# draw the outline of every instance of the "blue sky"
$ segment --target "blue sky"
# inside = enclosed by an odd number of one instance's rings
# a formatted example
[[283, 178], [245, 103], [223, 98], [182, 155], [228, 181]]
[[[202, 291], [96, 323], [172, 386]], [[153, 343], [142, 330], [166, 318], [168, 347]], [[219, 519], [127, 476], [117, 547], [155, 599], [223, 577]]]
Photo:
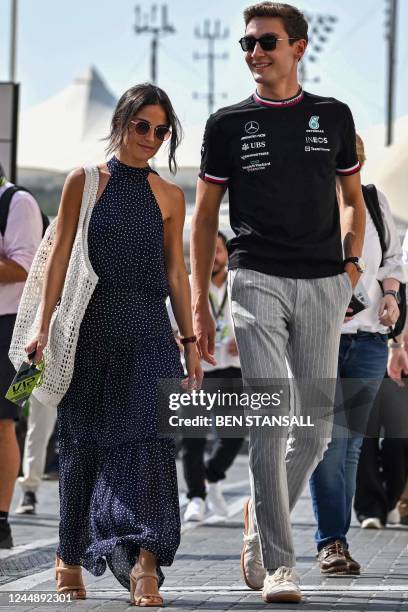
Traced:
[[[18, 80], [22, 83], [22, 108], [35, 105], [61, 89], [92, 64], [96, 66], [115, 95], [119, 95], [132, 84], [149, 79], [149, 37], [145, 35], [136, 37], [133, 31], [135, 2], [130, 0], [71, 0], [67, 4], [50, 0], [19, 0]], [[384, 35], [385, 0], [308, 0], [299, 0], [295, 5], [311, 13], [333, 14], [339, 19], [318, 63], [309, 68], [310, 76], [320, 76], [320, 83], [306, 83], [304, 88], [322, 95], [332, 95], [348, 103], [352, 109], [359, 130], [384, 121], [385, 103], [385, 73], [386, 43]], [[218, 18], [230, 31], [230, 38], [217, 44], [217, 51], [229, 53], [229, 60], [217, 62], [216, 81], [217, 92], [227, 92], [228, 98], [218, 100], [217, 107], [243, 99], [253, 91], [253, 85], [237, 41], [243, 32], [242, 9], [249, 3], [238, 0], [210, 0], [202, 1], [168, 0], [169, 17], [178, 32], [161, 40], [159, 55], [159, 83], [169, 94], [182, 121], [189, 125], [205, 122], [207, 114], [206, 102], [193, 100], [192, 91], [207, 91], [206, 61], [194, 62], [193, 51], [206, 51], [204, 42], [194, 37], [193, 29], [207, 18]], [[398, 84], [396, 116], [408, 114], [408, 99], [404, 92], [408, 91], [408, 44], [402, 24], [408, 24], [408, 2], [401, 0], [400, 4], [398, 36]], [[0, 80], [8, 80], [8, 36], [2, 35], [0, 41]], [[0, 0], [0, 24], [8, 30], [9, 16], [9, 0]], [[145, 10], [153, 3], [140, 2]]]

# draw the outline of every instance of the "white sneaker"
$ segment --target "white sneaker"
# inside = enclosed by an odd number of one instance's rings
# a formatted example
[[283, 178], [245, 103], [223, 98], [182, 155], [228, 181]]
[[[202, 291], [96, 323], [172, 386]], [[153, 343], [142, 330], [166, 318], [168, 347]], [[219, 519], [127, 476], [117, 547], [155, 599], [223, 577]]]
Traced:
[[266, 603], [275, 602], [290, 602], [297, 603], [301, 601], [302, 597], [299, 585], [299, 577], [293, 569], [283, 566], [277, 569], [274, 573], [268, 573], [265, 579], [262, 594], [262, 598]]
[[398, 504], [394, 509], [389, 512], [387, 516], [387, 524], [394, 525], [400, 524], [400, 514], [398, 506]]
[[244, 534], [243, 541], [244, 543], [241, 554], [241, 571], [245, 582], [250, 589], [255, 590], [262, 590], [266, 575], [266, 571], [263, 566], [258, 531], [252, 515], [252, 498], [248, 498], [244, 505]]
[[30, 515], [36, 514], [36, 507], [37, 501], [35, 492], [31, 491], [24, 491], [23, 496], [18, 506], [15, 511], [15, 514], [21, 515], [24, 514], [32, 514]]
[[364, 519], [361, 523], [361, 528], [364, 529], [380, 529], [384, 528], [379, 518], [375, 517], [371, 517]]
[[189, 502], [186, 509], [184, 516], [184, 521], [201, 521], [204, 519], [205, 511], [205, 502], [202, 498], [198, 497], [193, 497]]
[[223, 495], [220, 481], [215, 483], [207, 483], [207, 501], [209, 510], [214, 514], [222, 516], [228, 516], [228, 507], [225, 500]]

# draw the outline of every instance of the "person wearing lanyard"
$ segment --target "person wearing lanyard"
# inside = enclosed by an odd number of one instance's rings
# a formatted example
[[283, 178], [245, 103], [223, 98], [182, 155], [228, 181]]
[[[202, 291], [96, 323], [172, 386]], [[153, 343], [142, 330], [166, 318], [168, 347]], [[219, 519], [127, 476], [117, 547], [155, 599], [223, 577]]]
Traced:
[[[225, 478], [226, 472], [233, 462], [243, 442], [243, 438], [227, 437], [229, 438], [218, 437], [208, 461], [204, 462], [204, 455], [206, 444], [206, 438], [182, 438], [182, 455], [183, 471], [187, 486], [187, 496], [189, 500], [184, 516], [185, 521], [202, 521], [205, 515], [206, 499], [210, 512], [225, 517], [229, 512], [221, 490], [221, 480]], [[228, 255], [226, 245], [227, 240], [223, 233], [218, 232], [215, 257], [212, 272], [209, 299], [212, 314], [216, 324], [216, 341], [215, 356], [217, 364], [215, 366], [202, 362], [204, 373], [204, 382], [209, 379], [217, 379], [217, 388], [222, 389], [225, 383], [229, 388], [241, 380], [241, 373], [237, 347], [233, 331], [229, 307], [227, 288], [227, 269]]]
[[[374, 222], [367, 208], [363, 253], [366, 267], [358, 286], [357, 294], [364, 290], [368, 299], [366, 308], [353, 314], [353, 308], [348, 308], [342, 329], [338, 358], [338, 393], [334, 435], [322, 460], [314, 471], [310, 479], [311, 496], [317, 524], [315, 537], [318, 563], [322, 574], [360, 574], [360, 564], [351, 556], [347, 537], [351, 520], [352, 502], [356, 489], [356, 476], [360, 453], [366, 442], [371, 448], [373, 439], [370, 435], [367, 423], [375, 411], [375, 400], [386, 372], [388, 329], [395, 324], [399, 316], [399, 285], [406, 279], [400, 242], [387, 199], [380, 191], [376, 191], [384, 228], [384, 251]], [[356, 134], [356, 147], [361, 168], [365, 161], [364, 142]], [[369, 191], [364, 188], [365, 197], [370, 198]], [[374, 463], [369, 453], [369, 460], [374, 471]], [[366, 477], [365, 483], [368, 487], [370, 483]]]

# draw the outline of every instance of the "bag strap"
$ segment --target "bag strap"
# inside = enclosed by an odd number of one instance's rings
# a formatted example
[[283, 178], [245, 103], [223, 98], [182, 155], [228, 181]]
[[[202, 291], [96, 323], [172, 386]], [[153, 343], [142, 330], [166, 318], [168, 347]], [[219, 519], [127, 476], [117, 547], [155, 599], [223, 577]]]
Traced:
[[86, 265], [88, 269], [97, 280], [96, 274], [94, 272], [89, 258], [87, 234], [88, 234], [88, 227], [93, 208], [95, 204], [98, 191], [100, 175], [99, 174], [99, 170], [97, 166], [84, 166], [85, 176], [85, 181], [82, 199], [77, 232], [82, 244], [83, 253]]
[[[13, 197], [17, 192], [22, 191], [28, 193], [32, 195], [31, 191], [24, 187], [16, 185], [12, 185], [4, 191], [0, 198], [0, 233], [3, 237], [6, 230], [8, 217], [11, 201]], [[50, 223], [49, 218], [43, 212], [39, 206], [43, 226], [42, 237], [44, 236], [46, 230]]]
[[378, 234], [380, 242], [382, 254], [381, 263], [381, 267], [383, 264], [383, 258], [387, 248], [385, 242], [385, 227], [380, 205], [379, 202], [377, 188], [372, 184], [367, 185], [362, 185], [362, 189], [365, 203]]
[[6, 189], [3, 193], [0, 198], [0, 232], [2, 236], [4, 236], [6, 229], [9, 211], [11, 201], [15, 193], [16, 193], [20, 190], [17, 186], [13, 185]]

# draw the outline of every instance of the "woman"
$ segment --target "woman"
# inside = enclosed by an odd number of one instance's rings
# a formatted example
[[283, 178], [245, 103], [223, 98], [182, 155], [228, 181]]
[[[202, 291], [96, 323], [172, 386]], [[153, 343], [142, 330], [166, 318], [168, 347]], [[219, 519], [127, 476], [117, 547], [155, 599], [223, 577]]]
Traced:
[[[363, 256], [366, 266], [355, 292], [359, 289], [360, 283], [364, 287], [370, 302], [367, 308], [353, 316], [352, 309], [348, 309], [342, 330], [339, 350], [338, 375], [341, 384], [338, 385], [340, 410], [336, 412], [333, 438], [310, 480], [310, 486], [315, 516], [318, 524], [315, 536], [321, 573], [360, 574], [360, 564], [351, 557], [347, 540], [347, 534], [350, 526], [352, 502], [356, 486], [356, 476], [358, 461], [368, 417], [386, 370], [387, 362], [387, 337], [388, 327], [394, 325], [399, 318], [398, 293], [400, 282], [405, 280], [401, 247], [390, 209], [385, 196], [378, 191], [379, 204], [385, 229], [385, 250], [383, 254], [376, 228], [367, 209]], [[357, 154], [361, 166], [365, 160], [363, 141], [357, 136]]]
[[[89, 258], [99, 280], [81, 324], [71, 385], [58, 408], [60, 463], [60, 538], [56, 561], [57, 590], [70, 593], [75, 598], [85, 598], [86, 594], [81, 575], [81, 566], [98, 576], [104, 573], [107, 563], [120, 583], [131, 590], [131, 601], [140, 606], [156, 606], [164, 603], [158, 591], [164, 579], [160, 566], [171, 564], [179, 544], [180, 524], [173, 440], [158, 437], [157, 411], [159, 378], [181, 378], [183, 372], [164, 301], [168, 294], [182, 335], [186, 341], [185, 354], [190, 387], [201, 384], [202, 373], [192, 328], [189, 281], [183, 257], [182, 234], [185, 212], [184, 195], [177, 186], [165, 180], [149, 167], [148, 162], [169, 137], [169, 167], [175, 172], [175, 151], [180, 139], [180, 125], [167, 94], [152, 84], [137, 85], [125, 92], [119, 101], [113, 115], [107, 151], [114, 154], [109, 161], [98, 166], [100, 179], [96, 203], [89, 222], [88, 239]], [[68, 176], [62, 193], [55, 244], [48, 266], [42, 300], [40, 331], [26, 347], [27, 354], [36, 349], [35, 361], [39, 361], [47, 342], [51, 316], [61, 293], [76, 230], [84, 185], [84, 169], [77, 169]]]

